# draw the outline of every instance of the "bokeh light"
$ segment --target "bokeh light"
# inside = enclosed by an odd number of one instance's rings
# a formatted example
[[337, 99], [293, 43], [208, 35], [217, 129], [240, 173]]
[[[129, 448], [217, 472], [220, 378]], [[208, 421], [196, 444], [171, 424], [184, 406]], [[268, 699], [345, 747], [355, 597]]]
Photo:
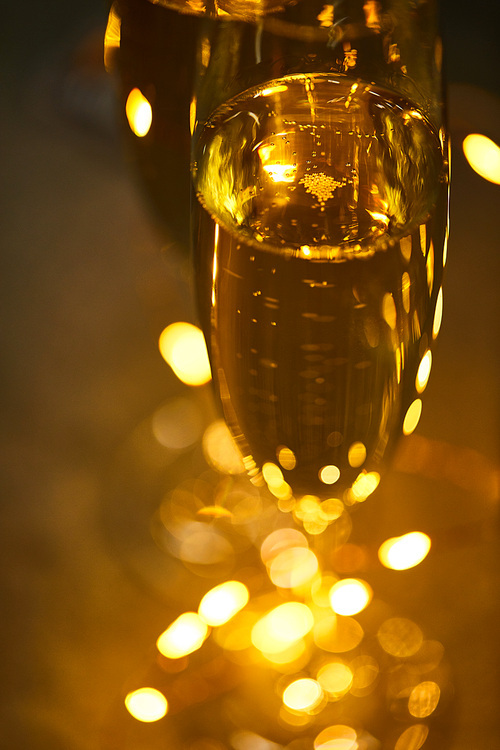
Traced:
[[432, 363], [432, 352], [428, 349], [423, 356], [419, 365], [416, 378], [415, 385], [416, 389], [418, 393], [422, 393], [427, 385], [430, 375]]
[[496, 184], [500, 184], [500, 147], [493, 141], [484, 135], [478, 134], [470, 134], [463, 140], [463, 150], [468, 163], [475, 172], [485, 179]]
[[405, 415], [403, 422], [403, 434], [407, 436], [411, 434], [416, 428], [420, 419], [422, 411], [422, 403], [421, 399], [415, 399], [410, 405]]
[[204, 337], [202, 331], [192, 324], [185, 322], [177, 322], [170, 325], [163, 330], [159, 338], [159, 347], [161, 355], [170, 366], [178, 378], [186, 385], [199, 386], [211, 381], [211, 370]]
[[272, 582], [277, 586], [283, 588], [294, 588], [299, 587], [308, 582], [315, 576], [318, 571], [319, 564], [316, 556], [312, 550], [302, 547], [291, 547], [280, 552], [271, 562], [269, 568], [269, 575]]
[[412, 621], [406, 618], [395, 617], [384, 621], [377, 632], [377, 638], [381, 646], [386, 653], [399, 658], [406, 658], [417, 653], [421, 647], [423, 642], [423, 635], [421, 629]]
[[168, 710], [168, 703], [164, 695], [159, 691], [150, 687], [143, 687], [128, 693], [125, 699], [125, 705], [128, 711], [133, 717], [139, 721], [148, 723], [157, 721], [164, 717]]
[[201, 618], [210, 626], [219, 626], [227, 622], [235, 616], [249, 601], [249, 592], [246, 586], [242, 583], [238, 581], [227, 581], [213, 588], [205, 594], [200, 603], [198, 612]]
[[410, 714], [417, 718], [425, 718], [431, 715], [437, 707], [440, 697], [440, 687], [435, 681], [424, 681], [415, 686], [411, 692], [408, 701], [408, 709]]
[[395, 570], [405, 570], [414, 567], [422, 562], [429, 552], [431, 545], [431, 540], [428, 535], [421, 532], [410, 532], [399, 537], [394, 537], [386, 540], [380, 547], [378, 551], [378, 556], [382, 564], [386, 567]]
[[138, 88], [133, 88], [127, 97], [125, 110], [127, 119], [132, 132], [138, 137], [144, 137], [149, 132], [152, 122], [152, 108], [150, 103]]
[[296, 711], [308, 711], [312, 710], [319, 705], [323, 697], [323, 691], [321, 685], [316, 680], [309, 678], [301, 678], [288, 685], [283, 694], [283, 702], [289, 708]]
[[339, 699], [349, 691], [353, 681], [353, 673], [349, 666], [340, 661], [333, 661], [322, 666], [318, 672], [317, 679], [322, 688], [328, 695], [330, 699]]
[[159, 637], [156, 644], [158, 649], [163, 656], [172, 659], [178, 659], [191, 653], [200, 648], [208, 634], [208, 627], [205, 621], [195, 612], [186, 612], [179, 616]]
[[299, 602], [286, 602], [271, 610], [254, 625], [251, 636], [252, 642], [257, 649], [263, 653], [278, 653], [285, 650], [290, 645], [304, 636], [311, 630], [314, 624], [313, 614], [307, 605]]
[[352, 727], [345, 725], [334, 725], [326, 728], [318, 734], [314, 741], [314, 750], [358, 750], [357, 733]]
[[333, 610], [336, 614], [343, 615], [353, 615], [362, 611], [369, 603], [372, 597], [372, 591], [370, 586], [365, 582], [358, 579], [350, 578], [338, 581], [330, 591], [330, 603]]
[[230, 475], [244, 473], [244, 464], [240, 453], [236, 445], [224, 420], [218, 419], [211, 423], [206, 429], [203, 435], [202, 444], [203, 452], [207, 461], [212, 467], [221, 472]]

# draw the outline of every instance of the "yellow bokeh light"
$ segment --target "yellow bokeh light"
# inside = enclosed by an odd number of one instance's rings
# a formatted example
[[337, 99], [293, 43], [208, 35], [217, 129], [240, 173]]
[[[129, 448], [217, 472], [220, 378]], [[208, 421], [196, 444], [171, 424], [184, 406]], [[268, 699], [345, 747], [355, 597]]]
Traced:
[[139, 137], [144, 137], [149, 132], [152, 122], [152, 108], [150, 103], [138, 88], [134, 88], [130, 92], [127, 98], [125, 107], [127, 119], [132, 132]]
[[430, 375], [432, 363], [432, 352], [428, 349], [423, 356], [419, 365], [416, 378], [415, 385], [416, 389], [418, 393], [422, 393], [427, 385]]
[[144, 687], [128, 693], [125, 699], [125, 705], [129, 713], [137, 720], [148, 723], [157, 721], [164, 717], [168, 710], [168, 703], [164, 695], [159, 691], [150, 687]]
[[364, 501], [367, 497], [373, 493], [377, 487], [380, 481], [380, 475], [376, 472], [363, 472], [358, 475], [351, 488], [352, 495], [355, 501], [360, 502]]
[[334, 725], [328, 727], [320, 732], [314, 740], [314, 750], [358, 750], [357, 733], [352, 727], [345, 725]]
[[484, 135], [478, 134], [470, 134], [463, 140], [463, 151], [468, 162], [474, 171], [485, 179], [496, 184], [500, 184], [500, 147], [493, 141]]
[[408, 701], [408, 708], [411, 715], [417, 718], [425, 718], [431, 715], [437, 707], [440, 697], [440, 689], [438, 684], [433, 681], [424, 681], [415, 686], [411, 692]]
[[315, 624], [314, 631], [314, 640], [317, 646], [326, 651], [333, 653], [344, 653], [350, 651], [360, 644], [364, 636], [364, 632], [358, 621], [351, 617], [338, 617], [334, 614], [324, 617]]
[[366, 458], [366, 448], [362, 442], [353, 442], [349, 448], [348, 453], [348, 460], [351, 467], [356, 468], [360, 467], [364, 462]]
[[262, 474], [266, 483], [270, 487], [277, 487], [281, 486], [284, 480], [282, 472], [280, 468], [275, 464], [271, 462], [263, 464], [262, 470]]
[[418, 750], [422, 747], [426, 740], [430, 729], [425, 724], [414, 724], [406, 729], [400, 736], [397, 741], [394, 750]]
[[334, 465], [326, 465], [320, 469], [318, 474], [320, 481], [327, 485], [331, 485], [338, 481], [340, 477], [340, 471], [338, 467]]
[[296, 458], [294, 452], [289, 448], [285, 446], [280, 446], [277, 451], [277, 457], [279, 462], [283, 469], [288, 470], [293, 470], [296, 465]]
[[328, 694], [330, 698], [337, 699], [346, 694], [349, 690], [353, 681], [353, 672], [347, 665], [339, 661], [337, 662], [331, 662], [321, 667], [317, 675], [317, 679], [324, 691]]
[[372, 596], [372, 591], [370, 586], [364, 581], [357, 579], [343, 579], [334, 584], [329, 594], [331, 607], [336, 614], [350, 616], [358, 613], [365, 609], [371, 600]]
[[411, 532], [401, 536], [388, 539], [381, 545], [378, 551], [378, 556], [382, 564], [389, 569], [398, 570], [405, 570], [414, 567], [422, 562], [429, 552], [431, 545], [431, 540], [427, 535], [421, 532]]
[[113, 58], [115, 50], [119, 49], [121, 42], [121, 19], [116, 10], [114, 2], [111, 8], [109, 14], [105, 33], [104, 44], [104, 65], [107, 72], [112, 72], [113, 66]]
[[439, 333], [442, 321], [443, 307], [443, 292], [441, 286], [437, 297], [436, 304], [433, 321], [433, 328], [432, 333], [433, 339], [436, 339]]
[[404, 658], [411, 656], [417, 653], [422, 645], [423, 641], [423, 635], [421, 629], [412, 621], [406, 618], [390, 618], [383, 622], [377, 633], [377, 638], [383, 650], [393, 656]]
[[272, 532], [266, 537], [261, 546], [261, 557], [265, 564], [270, 564], [273, 559], [284, 550], [291, 548], [303, 547], [308, 548], [308, 542], [304, 534], [296, 529], [288, 528], [283, 528]]
[[392, 294], [386, 293], [383, 298], [382, 303], [382, 316], [391, 329], [393, 330], [396, 328], [397, 316], [395, 303]]
[[178, 659], [191, 653], [201, 647], [208, 634], [208, 627], [205, 621], [196, 612], [186, 612], [179, 616], [159, 637], [156, 644], [159, 651], [166, 657], [172, 659]]
[[422, 403], [421, 399], [415, 399], [410, 405], [407, 411], [403, 421], [403, 434], [407, 436], [411, 434], [416, 428], [420, 419], [422, 411]]
[[323, 691], [321, 685], [316, 680], [309, 678], [301, 678], [288, 685], [283, 694], [283, 703], [289, 708], [296, 711], [308, 711], [312, 710], [319, 705], [323, 697]]
[[209, 464], [219, 471], [231, 475], [243, 473], [245, 469], [241, 455], [236, 445], [224, 420], [220, 419], [211, 423], [206, 429], [203, 435], [202, 444], [204, 456]]
[[170, 325], [163, 330], [159, 339], [159, 347], [161, 355], [170, 366], [178, 378], [185, 384], [196, 386], [203, 385], [211, 380], [211, 370], [204, 338], [202, 331], [195, 326], [186, 322], [177, 322]]
[[211, 589], [202, 599], [200, 603], [198, 612], [201, 618], [210, 626], [219, 626], [227, 622], [235, 616], [249, 601], [249, 593], [247, 587], [242, 583], [238, 581], [227, 581]]
[[277, 586], [283, 588], [293, 588], [301, 586], [311, 580], [316, 575], [319, 565], [317, 557], [312, 550], [302, 547], [292, 547], [284, 550], [274, 557], [269, 566], [269, 576], [272, 582]]
[[254, 625], [251, 636], [252, 642], [257, 649], [264, 653], [279, 653], [304, 636], [311, 630], [314, 624], [313, 614], [307, 605], [297, 602], [287, 602], [278, 606], [269, 612]]

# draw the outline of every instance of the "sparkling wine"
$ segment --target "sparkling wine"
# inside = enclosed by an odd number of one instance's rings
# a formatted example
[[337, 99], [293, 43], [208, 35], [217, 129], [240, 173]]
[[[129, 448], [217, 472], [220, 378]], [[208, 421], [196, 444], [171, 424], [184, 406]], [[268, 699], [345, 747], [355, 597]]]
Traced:
[[265, 463], [280, 466], [291, 490], [331, 496], [347, 490], [360, 475], [377, 475], [401, 430], [406, 412], [425, 387], [430, 357], [429, 349], [436, 334], [435, 310], [440, 291], [446, 239], [447, 174], [443, 139], [415, 106], [387, 91], [337, 74], [294, 75], [252, 89], [221, 106], [208, 120], [198, 140], [193, 167], [195, 191], [195, 251], [200, 305], [216, 380], [227, 421], [242, 450], [250, 475], [258, 476]]

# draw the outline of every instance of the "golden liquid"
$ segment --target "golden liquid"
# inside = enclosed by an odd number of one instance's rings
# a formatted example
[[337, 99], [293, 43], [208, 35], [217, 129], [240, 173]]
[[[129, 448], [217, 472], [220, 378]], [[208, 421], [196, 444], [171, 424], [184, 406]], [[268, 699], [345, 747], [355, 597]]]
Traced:
[[[389, 447], [399, 435], [406, 410], [417, 395], [415, 383], [419, 362], [431, 344], [434, 309], [441, 282], [445, 236], [446, 182], [441, 141], [421, 113], [382, 90], [343, 77], [325, 75], [294, 75], [246, 92], [217, 111], [203, 130], [197, 148], [193, 174], [198, 198], [195, 225], [195, 252], [197, 256], [200, 304], [225, 417], [242, 450], [251, 474], [268, 462], [278, 463], [281, 454], [285, 478], [294, 491], [332, 495], [350, 486], [361, 471], [379, 471]], [[337, 467], [322, 473], [323, 466]]]

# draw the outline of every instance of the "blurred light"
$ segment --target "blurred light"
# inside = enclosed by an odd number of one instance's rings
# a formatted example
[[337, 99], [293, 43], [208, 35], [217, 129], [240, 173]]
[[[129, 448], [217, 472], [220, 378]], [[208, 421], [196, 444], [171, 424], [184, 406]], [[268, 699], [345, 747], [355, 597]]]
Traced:
[[321, 686], [317, 681], [310, 678], [303, 678], [295, 681], [288, 685], [283, 694], [283, 702], [290, 709], [298, 711], [308, 711], [313, 709], [319, 705], [323, 697], [323, 691]]
[[288, 88], [288, 86], [284, 84], [279, 84], [274, 86], [263, 89], [256, 94], [255, 93], [255, 97], [259, 96], [263, 96], [265, 97], [270, 95], [274, 95], [286, 91]]
[[350, 691], [353, 695], [361, 697], [368, 694], [374, 689], [376, 680], [380, 671], [379, 666], [375, 659], [368, 655], [360, 655], [350, 663], [350, 667], [353, 673], [353, 679]]
[[293, 588], [298, 587], [308, 582], [316, 575], [319, 566], [317, 557], [312, 550], [302, 547], [293, 547], [282, 551], [272, 560], [269, 569], [269, 576], [272, 582], [277, 586], [283, 588]]
[[417, 718], [425, 718], [431, 715], [437, 707], [440, 697], [440, 689], [438, 684], [433, 681], [425, 681], [415, 686], [411, 692], [408, 701], [408, 709], [410, 714]]
[[323, 618], [316, 623], [314, 629], [314, 642], [319, 648], [332, 653], [344, 653], [350, 651], [360, 644], [364, 636], [364, 632], [358, 621], [350, 617], [338, 617], [334, 615], [330, 615]]
[[344, 579], [337, 582], [330, 591], [330, 603], [333, 610], [336, 614], [343, 615], [353, 615], [362, 611], [369, 603], [372, 597], [372, 591], [369, 585], [365, 582], [358, 579]]
[[200, 602], [198, 613], [208, 626], [219, 626], [227, 622], [235, 616], [249, 601], [249, 593], [247, 587], [242, 583], [238, 581], [226, 581], [207, 592]]
[[423, 642], [423, 635], [421, 629], [411, 620], [404, 618], [391, 618], [383, 622], [377, 633], [377, 638], [383, 650], [393, 656], [404, 658], [414, 655], [418, 652]]
[[299, 640], [311, 630], [314, 624], [314, 620], [311, 610], [304, 604], [297, 602], [286, 602], [270, 611], [253, 626], [251, 636], [252, 642], [257, 649], [264, 653], [277, 653], [284, 650], [295, 641]]
[[296, 176], [297, 168], [292, 164], [283, 164], [277, 163], [273, 164], [263, 165], [264, 170], [266, 171], [273, 182], [278, 183], [293, 183]]
[[432, 352], [428, 349], [423, 356], [418, 369], [415, 384], [416, 389], [418, 393], [422, 393], [427, 385], [431, 370], [432, 362]]
[[493, 141], [484, 135], [476, 134], [470, 134], [463, 140], [463, 150], [466, 158], [469, 164], [475, 172], [485, 179], [496, 184], [500, 184], [500, 147]]
[[340, 471], [338, 467], [334, 465], [326, 465], [320, 469], [318, 476], [319, 476], [320, 481], [327, 485], [331, 485], [337, 482], [340, 477]]
[[186, 522], [177, 526], [174, 533], [181, 541], [178, 557], [185, 563], [208, 565], [216, 565], [231, 559], [234, 551], [232, 545], [225, 535], [221, 534], [213, 525], [202, 522]]
[[394, 330], [396, 327], [396, 308], [393, 296], [389, 293], [386, 293], [383, 298], [382, 303], [382, 315], [384, 319], [391, 329]]
[[208, 627], [206, 623], [197, 613], [191, 612], [186, 612], [179, 616], [159, 637], [156, 644], [158, 649], [165, 657], [173, 659], [178, 659], [191, 653], [201, 647], [208, 634]]
[[410, 313], [410, 294], [411, 282], [409, 274], [405, 271], [402, 275], [402, 300], [404, 309], [406, 313]]
[[349, 448], [348, 453], [348, 461], [351, 467], [356, 468], [360, 467], [366, 459], [366, 448], [362, 442], [353, 442]]
[[314, 740], [314, 750], [358, 750], [359, 746], [357, 740], [357, 733], [352, 727], [345, 725], [333, 725], [321, 731]]
[[380, 481], [380, 475], [376, 472], [363, 472], [358, 475], [351, 488], [351, 492], [355, 500], [359, 502], [363, 501], [371, 494], [375, 491]]
[[104, 44], [104, 65], [107, 72], [112, 72], [113, 66], [113, 59], [115, 51], [120, 48], [121, 38], [121, 20], [115, 9], [115, 2], [111, 8], [109, 14], [105, 33]]
[[283, 469], [288, 470], [293, 470], [296, 465], [296, 458], [294, 452], [289, 448], [285, 446], [279, 446], [277, 453], [277, 457], [279, 462]]
[[433, 332], [432, 330], [433, 339], [436, 339], [440, 329], [442, 321], [443, 307], [443, 292], [441, 286], [437, 297], [435, 310], [433, 322]]
[[159, 339], [159, 347], [161, 355], [170, 366], [178, 378], [187, 385], [199, 386], [209, 382], [211, 378], [211, 371], [205, 342], [203, 334], [199, 328], [186, 322], [177, 322], [170, 325], [163, 330]]
[[125, 699], [125, 705], [130, 714], [139, 721], [146, 722], [153, 722], [157, 721], [165, 716], [168, 710], [168, 703], [164, 695], [156, 689], [148, 687], [144, 687], [128, 693]]
[[266, 483], [270, 487], [279, 487], [284, 481], [282, 473], [278, 466], [271, 462], [263, 464], [262, 470], [262, 474]]
[[324, 691], [328, 694], [330, 698], [338, 699], [348, 692], [353, 682], [353, 674], [350, 668], [342, 662], [331, 662], [322, 666], [318, 672], [317, 679]]
[[420, 750], [427, 738], [430, 729], [425, 724], [414, 724], [406, 729], [400, 736], [396, 742], [394, 750]]
[[153, 434], [159, 443], [170, 450], [184, 450], [195, 444], [200, 437], [203, 426], [203, 418], [200, 410], [194, 402], [187, 398], [180, 397], [169, 402], [158, 409], [153, 415], [151, 425]]
[[138, 88], [134, 88], [129, 94], [126, 103], [125, 109], [128, 122], [131, 129], [134, 134], [139, 137], [143, 137], [149, 132], [152, 121], [152, 108], [150, 103]]
[[381, 545], [378, 551], [378, 556], [382, 564], [389, 569], [398, 570], [405, 570], [414, 567], [423, 561], [429, 552], [431, 545], [431, 540], [427, 535], [421, 532], [411, 532], [401, 536], [388, 539]]
[[422, 401], [419, 399], [415, 399], [410, 405], [407, 411], [403, 421], [403, 434], [407, 436], [411, 434], [416, 428], [420, 419], [422, 410]]
[[206, 429], [203, 435], [202, 444], [204, 456], [209, 464], [214, 468], [219, 471], [230, 475], [243, 473], [245, 469], [241, 455], [224, 420], [220, 419], [211, 423]]
[[308, 542], [304, 534], [298, 530], [289, 528], [283, 528], [273, 532], [266, 537], [261, 546], [261, 555], [262, 559], [265, 564], [270, 564], [273, 559], [284, 550], [291, 548], [308, 547]]

